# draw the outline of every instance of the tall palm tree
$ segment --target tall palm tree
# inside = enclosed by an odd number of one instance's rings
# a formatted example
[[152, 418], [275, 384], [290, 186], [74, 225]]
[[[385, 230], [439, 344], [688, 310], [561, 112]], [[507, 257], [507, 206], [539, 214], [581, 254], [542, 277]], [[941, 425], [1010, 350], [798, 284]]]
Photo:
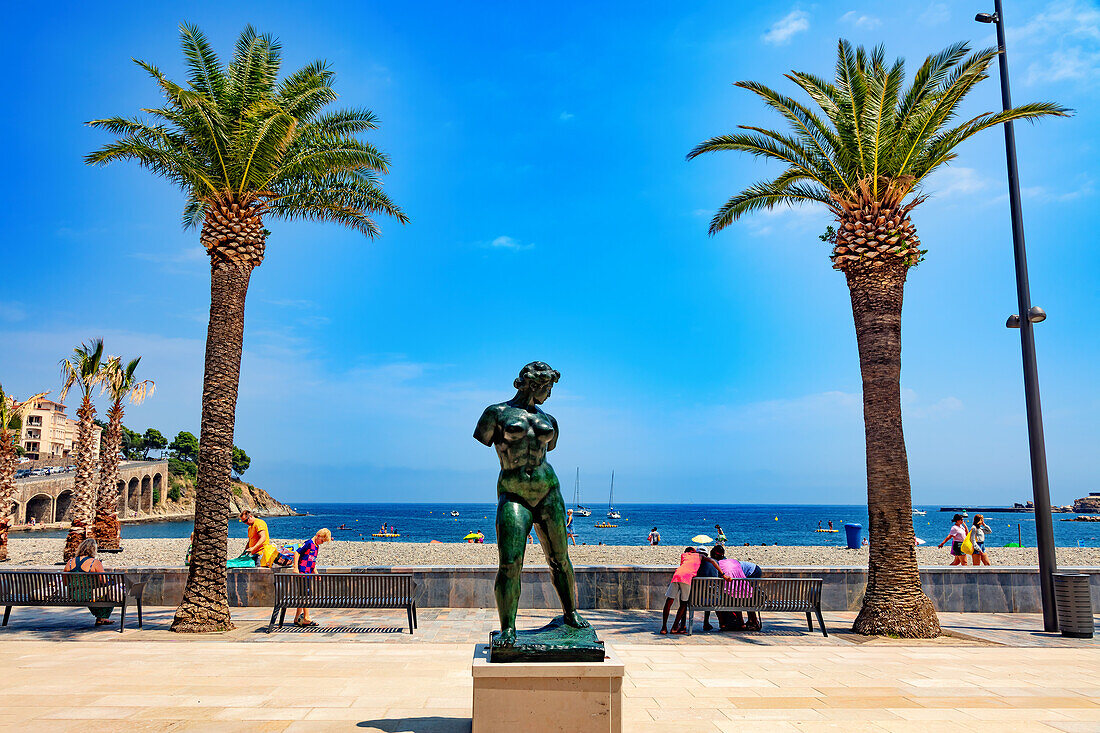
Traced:
[[1012, 120], [1067, 114], [1067, 109], [1051, 103], [1029, 103], [1004, 112], [981, 114], [951, 126], [966, 95], [984, 78], [997, 49], [972, 52], [965, 42], [953, 45], [926, 59], [906, 89], [903, 60], [887, 65], [882, 46], [868, 52], [840, 40], [834, 83], [805, 72], [793, 72], [785, 76], [808, 94], [820, 113], [757, 82], [737, 82], [782, 115], [790, 128], [787, 133], [746, 125], [739, 126], [742, 132], [715, 137], [698, 145], [687, 158], [715, 151], [737, 151], [780, 162], [787, 167], [775, 180], [756, 183], [729, 199], [711, 220], [710, 234], [717, 233], [744, 214], [785, 204], [821, 203], [837, 218], [830, 261], [846, 278], [851, 297], [863, 383], [870, 549], [867, 589], [854, 628], [856, 632], [917, 638], [937, 636], [940, 630], [933, 603], [921, 590], [914, 544], [909, 472], [902, 428], [900, 393], [900, 323], [903, 289], [908, 270], [919, 263], [925, 254], [909, 215], [928, 196], [921, 188], [928, 175], [955, 158], [958, 145], [981, 131]]
[[100, 549], [115, 550], [120, 548], [120, 526], [117, 514], [119, 495], [119, 459], [122, 442], [123, 401], [127, 399], [136, 406], [153, 393], [155, 386], [151, 380], [136, 380], [136, 372], [141, 356], [123, 364], [121, 357], [110, 357], [104, 371], [104, 389], [112, 402], [108, 412], [108, 426], [102, 441], [99, 488], [97, 498], [94, 525], [94, 534]]
[[64, 547], [63, 556], [66, 561], [74, 556], [79, 545], [88, 535], [94, 519], [98, 481], [96, 462], [93, 457], [95, 450], [94, 422], [96, 411], [91, 399], [92, 392], [104, 379], [103, 339], [95, 339], [74, 349], [73, 354], [60, 362], [63, 383], [59, 398], [63, 401], [74, 386], [81, 392], [82, 402], [76, 413], [78, 420], [78, 440], [76, 450], [76, 471], [74, 479], [71, 528]]
[[129, 159], [176, 184], [188, 196], [182, 219], [186, 227], [200, 227], [200, 239], [211, 260], [211, 302], [206, 351], [195, 517], [195, 543], [186, 589], [171, 628], [176, 631], [202, 632], [231, 629], [226, 579], [227, 512], [246, 295], [252, 270], [262, 262], [268, 230], [264, 228], [264, 217], [336, 222], [372, 238], [380, 234], [374, 216], [389, 215], [404, 223], [408, 218], [383, 192], [379, 175], [388, 171], [388, 157], [357, 136], [378, 126], [375, 115], [366, 110], [324, 111], [338, 97], [333, 89], [334, 73], [325, 62], [317, 61], [279, 80], [281, 49], [273, 38], [246, 27], [237, 42], [232, 62], [223, 67], [204, 35], [194, 26], [182, 25], [181, 43], [189, 75], [185, 86], [168, 80], [153, 64], [137, 62], [153, 79], [166, 100], [162, 107], [143, 110], [152, 120], [118, 117], [89, 122], [119, 138], [86, 157], [94, 165]]
[[48, 393], [39, 393], [21, 402], [17, 401], [6, 393], [0, 384], [0, 562], [8, 560], [8, 531], [12, 523], [12, 518], [9, 512], [12, 506], [16, 489], [15, 476], [17, 461], [17, 448], [24, 418], [29, 411], [37, 407], [38, 401]]

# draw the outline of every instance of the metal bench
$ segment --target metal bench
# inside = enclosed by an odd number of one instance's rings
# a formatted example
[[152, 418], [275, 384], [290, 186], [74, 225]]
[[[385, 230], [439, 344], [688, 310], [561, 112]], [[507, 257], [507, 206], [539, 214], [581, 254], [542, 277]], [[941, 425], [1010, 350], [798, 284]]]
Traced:
[[277, 620], [280, 627], [284, 625], [286, 610], [300, 608], [323, 608], [406, 609], [411, 635], [417, 625], [413, 578], [411, 574], [325, 573], [313, 574], [275, 573], [273, 577], [274, 585], [274, 605], [268, 632], [272, 632]]
[[124, 631], [128, 599], [136, 600], [139, 628], [142, 628], [142, 596], [147, 581], [130, 581], [121, 572], [83, 573], [28, 571], [0, 571], [0, 606], [5, 606], [2, 626], [7, 626], [13, 606], [60, 606], [64, 607], [121, 608], [120, 633]]
[[725, 580], [713, 577], [693, 578], [689, 602], [688, 635], [692, 633], [695, 611], [788, 612], [805, 612], [809, 630], [814, 631], [812, 613], [816, 616], [824, 636], [828, 636], [821, 612], [821, 598], [822, 578], [765, 578]]

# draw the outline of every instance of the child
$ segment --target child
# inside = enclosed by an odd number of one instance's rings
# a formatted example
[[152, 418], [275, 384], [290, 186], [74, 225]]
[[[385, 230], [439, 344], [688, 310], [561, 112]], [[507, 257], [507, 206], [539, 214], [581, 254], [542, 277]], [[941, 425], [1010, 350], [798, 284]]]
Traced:
[[[314, 574], [319, 547], [333, 538], [328, 528], [321, 528], [312, 539], [306, 541], [295, 551], [292, 566], [296, 574]], [[309, 608], [297, 608], [295, 619], [295, 626], [304, 627], [314, 627], [319, 625], [309, 618]]]

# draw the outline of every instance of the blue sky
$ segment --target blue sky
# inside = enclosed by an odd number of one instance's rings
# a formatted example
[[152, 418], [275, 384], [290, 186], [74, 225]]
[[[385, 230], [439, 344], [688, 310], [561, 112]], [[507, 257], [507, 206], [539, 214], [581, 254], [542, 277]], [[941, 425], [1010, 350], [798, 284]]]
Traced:
[[[992, 46], [992, 28], [970, 20], [989, 3], [923, 2], [919, 11], [869, 2], [644, 4], [362, 3], [231, 5], [192, 2], [142, 4], [112, 15], [85, 3], [10, 9], [2, 61], [13, 70], [0, 117], [0, 136], [9, 141], [4, 291], [0, 299], [0, 380], [15, 395], [59, 387], [56, 362], [81, 340], [102, 335], [111, 353], [143, 354], [143, 375], [158, 382], [155, 396], [126, 414], [129, 427], [197, 431], [210, 277], [195, 232], [180, 230], [180, 193], [135, 167], [87, 168], [80, 158], [107, 139], [81, 122], [157, 104], [155, 88], [129, 58], [147, 59], [179, 79], [178, 22], [196, 22], [224, 52], [247, 22], [282, 39], [288, 71], [321, 56], [333, 64], [343, 105], [370, 107], [383, 125], [370, 139], [393, 156], [387, 189], [412, 217], [407, 227], [382, 221], [384, 235], [372, 243], [332, 225], [269, 223], [268, 258], [252, 277], [235, 441], [254, 457], [247, 478], [288, 500], [493, 500], [496, 456], [469, 437], [484, 405], [511, 397], [511, 381], [524, 362], [544, 359], [564, 374], [547, 407], [563, 428], [552, 461], [568, 486], [578, 465], [587, 500], [598, 503], [615, 468], [618, 501], [858, 503], [865, 500], [860, 378], [847, 290], [817, 238], [829, 220], [821, 210], [779, 211], [742, 220], [715, 238], [705, 232], [710, 215], [729, 195], [776, 169], [735, 153], [684, 162], [693, 144], [740, 124], [779, 124], [754, 97], [730, 84], [748, 78], [794, 92], [781, 74], [793, 68], [830, 76], [838, 36], [906, 57], [911, 72], [926, 55], [960, 39]], [[914, 216], [929, 258], [909, 276], [903, 328], [905, 424], [916, 502], [1007, 502], [1031, 496], [1017, 334], [1002, 325], [1016, 309], [1001, 133], [989, 130], [928, 186], [933, 196]], [[1017, 128], [1033, 298], [1051, 314], [1037, 333], [1053, 499], [1063, 503], [1098, 488], [1098, 267], [1091, 254], [1097, 204], [1100, 10], [1092, 1], [1007, 3], [1014, 101], [1051, 99], [1076, 109], [1076, 117]], [[1000, 106], [996, 75], [974, 93], [967, 107], [975, 113]]]

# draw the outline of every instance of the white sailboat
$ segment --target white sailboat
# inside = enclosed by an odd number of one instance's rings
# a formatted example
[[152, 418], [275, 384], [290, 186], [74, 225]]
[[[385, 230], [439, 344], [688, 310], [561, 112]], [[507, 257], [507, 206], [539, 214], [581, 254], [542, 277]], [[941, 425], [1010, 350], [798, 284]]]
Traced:
[[587, 517], [591, 516], [591, 510], [579, 503], [579, 468], [578, 466], [576, 475], [574, 496], [573, 499], [575, 507], [574, 514], [578, 516]]
[[613, 507], [614, 470], [611, 477], [611, 485], [609, 495], [609, 510], [606, 516], [610, 519], [621, 519], [621, 514]]

